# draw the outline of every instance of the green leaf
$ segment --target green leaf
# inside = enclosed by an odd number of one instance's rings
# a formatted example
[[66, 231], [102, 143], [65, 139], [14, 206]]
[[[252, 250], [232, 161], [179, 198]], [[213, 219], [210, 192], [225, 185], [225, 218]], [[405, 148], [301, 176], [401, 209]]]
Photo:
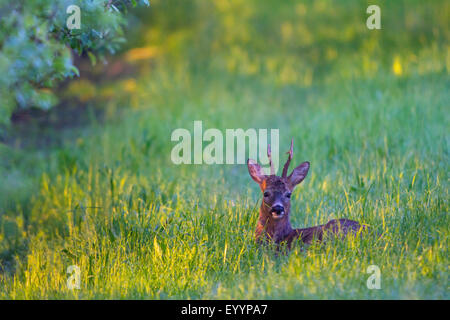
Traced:
[[80, 75], [78, 68], [72, 65], [70, 68], [71, 71], [79, 77]]
[[90, 51], [87, 53], [92, 65], [95, 66], [97, 62], [96, 56], [91, 52]]

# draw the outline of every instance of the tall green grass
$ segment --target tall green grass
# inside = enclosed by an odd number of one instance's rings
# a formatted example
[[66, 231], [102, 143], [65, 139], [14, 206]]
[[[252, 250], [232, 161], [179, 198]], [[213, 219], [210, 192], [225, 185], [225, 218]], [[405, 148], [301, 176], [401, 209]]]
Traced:
[[[260, 70], [256, 74], [226, 70], [227, 53], [203, 69], [197, 66], [203, 61], [197, 57], [169, 57], [175, 52], [195, 53], [172, 38], [174, 48], [166, 48], [167, 53], [151, 70], [137, 76], [133, 97], [137, 100], [101, 106], [120, 115], [110, 117], [104, 122], [94, 120], [85, 128], [71, 128], [57, 133], [60, 143], [46, 149], [1, 147], [0, 200], [0, 297], [4, 299], [106, 299], [117, 298], [138, 299], [195, 298], [232, 299], [324, 299], [398, 299], [413, 298], [448, 299], [449, 231], [448, 204], [448, 152], [449, 94], [448, 69], [442, 61], [446, 51], [440, 46], [422, 45], [425, 57], [400, 74], [393, 73], [391, 51], [379, 59], [388, 61], [372, 74], [344, 74], [349, 66], [346, 59], [330, 62], [332, 67], [305, 82], [284, 82], [277, 71]], [[192, 130], [194, 120], [202, 120], [204, 128], [280, 128], [280, 152], [294, 139], [294, 162], [311, 161], [310, 174], [293, 194], [291, 218], [294, 228], [324, 223], [333, 218], [350, 218], [370, 225], [382, 238], [370, 236], [316, 244], [308, 248], [297, 247], [289, 254], [277, 256], [272, 249], [258, 246], [253, 237], [259, 210], [260, 192], [249, 176], [245, 165], [173, 165], [170, 159], [171, 131], [180, 127]], [[381, 271], [381, 290], [371, 290], [366, 287], [368, 265], [377, 265]], [[71, 290], [67, 286], [67, 267], [77, 264], [81, 271], [81, 289]], [[324, 10], [306, 1], [312, 19]], [[364, 61], [365, 47], [355, 46], [354, 54]], [[182, 28], [186, 32], [202, 29], [198, 22]], [[276, 9], [287, 16], [296, 11], [288, 6]], [[241, 48], [259, 48], [259, 37]], [[271, 10], [264, 7], [250, 7], [265, 14]], [[281, 52], [275, 57], [283, 62], [286, 54]], [[338, 16], [335, 21], [345, 26], [345, 19]], [[313, 29], [318, 42], [323, 34]], [[308, 67], [321, 68], [320, 60]], [[123, 89], [120, 83], [114, 86], [118, 93]], [[283, 47], [290, 54], [298, 49]], [[337, 7], [343, 12], [347, 5]], [[173, 33], [183, 39], [176, 29]]]

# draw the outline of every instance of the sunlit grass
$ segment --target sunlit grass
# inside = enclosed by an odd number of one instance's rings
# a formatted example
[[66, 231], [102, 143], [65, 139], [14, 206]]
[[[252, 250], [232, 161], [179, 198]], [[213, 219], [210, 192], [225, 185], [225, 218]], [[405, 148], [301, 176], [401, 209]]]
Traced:
[[[276, 8], [288, 21], [272, 21], [274, 14], [263, 25], [256, 17], [272, 9], [263, 5], [242, 10], [246, 2], [217, 2], [213, 5], [219, 17], [211, 23], [226, 35], [194, 43], [208, 47], [214, 59], [183, 44], [199, 31], [205, 32], [208, 20], [173, 32], [166, 39], [164, 27], [150, 29], [152, 43], [141, 44], [129, 54], [141, 63], [148, 57], [165, 56], [154, 65], [143, 67], [140, 75], [97, 86], [83, 81], [68, 88], [74, 92], [82, 86], [81, 98], [98, 95], [107, 89], [110, 101], [101, 105], [110, 115], [105, 123], [94, 121], [84, 128], [61, 133], [61, 144], [44, 150], [1, 147], [0, 190], [0, 299], [111, 298], [144, 299], [178, 298], [247, 299], [355, 298], [396, 299], [413, 298], [448, 299], [449, 231], [448, 206], [448, 76], [441, 34], [419, 46], [421, 50], [405, 46], [402, 52], [383, 51], [376, 35], [357, 27], [349, 30], [347, 18], [360, 9], [345, 5], [335, 8], [340, 15], [334, 16], [326, 1]], [[259, 208], [260, 192], [249, 176], [245, 165], [200, 166], [175, 166], [170, 160], [170, 133], [177, 128], [192, 130], [194, 120], [202, 120], [204, 128], [280, 128], [280, 151], [288, 148], [291, 137], [295, 139], [294, 162], [311, 161], [311, 169], [307, 178], [292, 195], [292, 225], [301, 227], [324, 223], [333, 218], [349, 218], [368, 224], [381, 238], [371, 235], [302, 248], [298, 246], [288, 255], [276, 255], [272, 249], [258, 247], [253, 238]], [[377, 265], [381, 270], [381, 290], [369, 290], [366, 285], [368, 265]], [[81, 269], [80, 289], [69, 290], [67, 267], [77, 265]], [[342, 24], [341, 33], [325, 25], [311, 23], [316, 18]], [[256, 35], [273, 24], [279, 27], [267, 39]], [[280, 50], [264, 51], [272, 41], [280, 41]], [[404, 15], [411, 25], [420, 24], [408, 10]], [[304, 47], [298, 47], [293, 39], [302, 36]], [[243, 18], [234, 25], [230, 19], [237, 14]], [[310, 23], [294, 19], [293, 15], [306, 18]], [[405, 33], [405, 44], [413, 36]]]
[[[287, 256], [275, 256], [272, 250], [256, 247], [253, 236], [258, 210], [259, 193], [249, 177], [245, 166], [176, 166], [170, 163], [170, 129], [179, 126], [190, 128], [193, 120], [201, 116], [203, 106], [218, 103], [202, 95], [198, 97], [198, 109], [190, 108], [193, 116], [173, 119], [169, 113], [152, 108], [132, 114], [120, 124], [92, 129], [82, 140], [50, 154], [47, 170], [34, 190], [28, 209], [2, 218], [2, 251], [26, 245], [27, 250], [12, 261], [8, 272], [2, 273], [2, 298], [359, 298], [447, 298], [448, 236], [448, 204], [446, 146], [444, 131], [444, 98], [438, 80], [404, 82], [392, 78], [387, 86], [371, 82], [353, 85], [332, 98], [313, 93], [294, 110], [289, 109], [288, 98], [279, 98], [275, 91], [265, 95], [257, 115], [252, 112], [250, 98], [240, 103], [231, 98], [228, 109], [215, 108], [216, 112], [241, 125], [240, 120], [232, 117], [232, 108], [242, 108], [239, 118], [249, 119], [249, 125], [281, 127], [281, 143], [292, 135], [297, 142], [294, 157], [295, 161], [311, 160], [312, 167], [310, 176], [293, 195], [293, 224], [300, 227], [321, 223], [335, 217], [347, 217], [367, 223], [384, 236], [333, 242], [303, 251], [297, 249]], [[367, 266], [376, 264], [382, 269], [382, 290], [370, 290], [366, 288]], [[70, 264], [81, 267], [81, 290], [70, 291], [67, 287], [67, 268]], [[407, 101], [393, 99], [401, 86], [408, 95]], [[247, 88], [250, 95], [261, 92], [257, 86]], [[381, 93], [381, 98], [373, 98], [376, 86]], [[211, 126], [218, 124], [212, 116]], [[228, 91], [215, 93], [226, 95]]]

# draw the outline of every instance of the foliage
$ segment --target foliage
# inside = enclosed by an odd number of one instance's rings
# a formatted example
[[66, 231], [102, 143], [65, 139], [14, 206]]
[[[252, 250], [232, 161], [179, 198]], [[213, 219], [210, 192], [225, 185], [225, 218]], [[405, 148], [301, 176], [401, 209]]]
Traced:
[[[3, 103], [0, 107], [0, 123], [6, 123], [15, 108], [23, 108], [34, 107], [47, 109], [56, 104], [57, 98], [50, 89], [64, 79], [78, 75], [78, 69], [73, 65], [72, 50], [80, 55], [86, 53], [95, 63], [97, 55], [102, 60], [107, 53], [113, 54], [124, 40], [123, 29], [125, 22], [123, 14], [129, 4], [137, 5], [136, 1], [108, 1], [104, 0], [52, 1], [45, 0], [27, 1], [22, 0], [18, 1], [0, 0], [0, 99]], [[67, 29], [66, 21], [69, 15], [65, 10], [72, 4], [79, 6], [81, 11], [81, 29]], [[148, 4], [146, 0], [141, 0], [140, 4]]]

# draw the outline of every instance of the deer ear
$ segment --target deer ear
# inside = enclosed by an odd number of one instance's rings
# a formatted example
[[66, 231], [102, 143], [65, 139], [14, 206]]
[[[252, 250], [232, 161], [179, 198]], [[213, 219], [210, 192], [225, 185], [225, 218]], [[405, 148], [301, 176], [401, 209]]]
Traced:
[[248, 159], [247, 164], [248, 169], [249, 173], [253, 180], [259, 184], [261, 184], [264, 180], [264, 175], [261, 168], [257, 162], [251, 159]]
[[290, 189], [292, 190], [296, 187], [295, 186], [302, 182], [305, 178], [306, 177], [310, 167], [310, 163], [308, 162], [304, 162], [297, 167], [296, 167], [288, 178], [288, 184]]

